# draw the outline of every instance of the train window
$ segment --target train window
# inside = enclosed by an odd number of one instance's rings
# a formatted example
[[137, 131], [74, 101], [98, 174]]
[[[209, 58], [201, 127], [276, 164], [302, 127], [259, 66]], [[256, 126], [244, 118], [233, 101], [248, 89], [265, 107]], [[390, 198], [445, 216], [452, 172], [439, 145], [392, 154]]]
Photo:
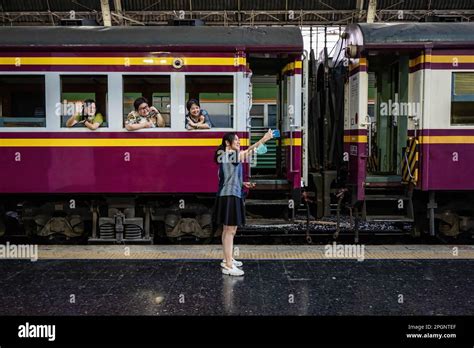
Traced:
[[[233, 110], [230, 106], [232, 105], [234, 100], [233, 85], [233, 76], [211, 76], [189, 75], [186, 78], [186, 100], [195, 99], [199, 101], [201, 109], [206, 110], [210, 120], [212, 127], [221, 128], [233, 128]], [[183, 125], [186, 123], [183, 119]], [[188, 115], [188, 110], [185, 111]]]
[[474, 72], [455, 72], [453, 75], [452, 91], [451, 110], [451, 124], [464, 125], [474, 125]]
[[108, 127], [106, 118], [107, 112], [107, 76], [101, 75], [64, 75], [60, 77], [62, 106], [61, 115], [61, 127], [86, 127], [85, 120], [89, 120], [91, 124], [98, 123], [100, 127]]
[[[275, 104], [253, 104], [250, 111], [251, 121], [251, 126], [255, 128], [261, 127], [268, 128], [277, 128], [277, 109]], [[233, 114], [233, 103], [230, 106], [230, 114]]]
[[124, 124], [132, 121], [126, 121], [129, 119], [135, 122], [145, 122], [146, 118], [136, 117], [138, 115], [138, 110], [135, 110], [134, 104], [135, 100], [142, 97], [146, 99], [149, 107], [155, 107], [161, 115], [161, 118], [153, 118], [152, 122], [155, 126], [162, 127], [171, 127], [171, 80], [169, 75], [127, 75], [123, 77], [123, 112]]
[[277, 109], [275, 104], [269, 104], [268, 107], [268, 127], [271, 128], [277, 128]]
[[265, 106], [261, 104], [253, 104], [250, 111], [251, 122], [251, 126], [254, 127], [264, 127], [264, 125], [265, 113], [264, 115]]
[[0, 75], [0, 127], [46, 127], [45, 108], [45, 80], [44, 76], [22, 75], [24, 76], [12, 75]]

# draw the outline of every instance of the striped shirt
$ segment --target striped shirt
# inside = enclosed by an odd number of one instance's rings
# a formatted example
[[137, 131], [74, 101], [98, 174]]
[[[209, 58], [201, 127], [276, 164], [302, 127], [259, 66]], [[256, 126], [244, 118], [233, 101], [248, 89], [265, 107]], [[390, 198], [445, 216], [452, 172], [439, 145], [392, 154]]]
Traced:
[[225, 152], [219, 165], [219, 185], [218, 196], [234, 196], [242, 198], [243, 169], [242, 164], [239, 159], [238, 153], [233, 151], [228, 151], [230, 152]]

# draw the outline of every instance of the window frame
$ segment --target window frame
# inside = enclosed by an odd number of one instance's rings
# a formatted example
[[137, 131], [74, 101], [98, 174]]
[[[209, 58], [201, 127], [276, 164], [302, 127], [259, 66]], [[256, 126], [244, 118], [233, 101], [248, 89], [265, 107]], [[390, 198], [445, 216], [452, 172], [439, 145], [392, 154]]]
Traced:
[[[175, 105], [173, 101], [177, 98], [176, 94], [173, 90], [173, 88], [176, 88], [176, 83], [175, 79], [182, 73], [166, 72], [149, 72], [135, 71], [133, 72], [123, 72], [120, 74], [121, 84], [120, 88], [121, 94], [120, 107], [121, 111], [120, 115], [120, 121], [122, 125], [122, 130], [126, 132], [135, 132], [139, 131], [152, 132], [157, 132], [176, 131], [174, 126], [173, 117], [173, 112]], [[170, 127], [165, 127], [145, 128], [137, 130], [129, 131], [125, 128], [125, 110], [123, 109], [124, 101], [124, 77], [132, 77], [136, 76], [145, 76], [156, 77], [165, 76], [169, 77], [170, 83], [170, 116]], [[148, 101], [152, 104], [154, 101]], [[127, 115], [132, 111], [128, 111]]]
[[[152, 72], [135, 71], [131, 72], [89, 71], [28, 71], [26, 72], [2, 72], [2, 75], [10, 75], [15, 76], [24, 75], [43, 76], [45, 80], [45, 127], [1, 127], [0, 132], [16, 132], [20, 131], [35, 132], [83, 132], [87, 133], [114, 132], [129, 132], [124, 128], [123, 111], [123, 77], [134, 75], [162, 75], [170, 77], [171, 86], [171, 109], [170, 113], [171, 121], [171, 127], [142, 129], [132, 132], [189, 132], [185, 127], [184, 119], [186, 114], [185, 99], [186, 92], [185, 88], [186, 76], [225, 76], [233, 78], [233, 104], [238, 106], [233, 115], [233, 128], [214, 127], [210, 129], [194, 130], [204, 132], [246, 131], [244, 115], [248, 101], [236, 99], [239, 94], [243, 94], [246, 89], [247, 78], [240, 72], [182, 72], [178, 71]], [[105, 118], [108, 123], [108, 127], [100, 127], [93, 131], [85, 127], [61, 127], [61, 118], [56, 115], [58, 107], [62, 106], [61, 93], [61, 76], [69, 76], [87, 75], [93, 75], [103, 76], [107, 78], [107, 101]], [[175, 118], [178, 122], [172, 122]]]
[[47, 86], [48, 88], [47, 75], [43, 72], [31, 71], [13, 72], [5, 71], [0, 72], [0, 76], [23, 77], [43, 77], [44, 89], [43, 97], [44, 99], [44, 109], [45, 115], [43, 119], [44, 125], [36, 127], [30, 126], [13, 126], [5, 127], [4, 125], [0, 127], [0, 132], [6, 132], [11, 131], [15, 132], [20, 131], [43, 131], [47, 129], [49, 123], [47, 115], [48, 115], [48, 95]]
[[[109, 78], [109, 73], [101, 72], [87, 72], [83, 73], [79, 72], [58, 72], [59, 90], [59, 94], [60, 100], [59, 102], [62, 108], [63, 102], [62, 96], [63, 90], [62, 77], [70, 77], [85, 76], [83, 77], [92, 76], [96, 76], [105, 77], [107, 89], [105, 95], [105, 99], [104, 108], [102, 116], [104, 117], [104, 122], [106, 122], [107, 126], [100, 126], [94, 131], [105, 130], [110, 130], [109, 114], [110, 114], [109, 108], [109, 104], [110, 94], [109, 87], [110, 83]], [[62, 130], [66, 129], [74, 131], [92, 131], [85, 126], [83, 127], [68, 127], [65, 125], [63, 126], [62, 118], [63, 116], [61, 112], [59, 123], [59, 129]], [[94, 100], [97, 102], [96, 97]]]
[[[252, 103], [252, 107], [256, 105], [260, 105], [264, 106], [264, 113], [262, 117], [257, 117], [263, 119], [263, 126], [254, 126], [257, 128], [269, 128], [269, 114], [268, 109], [269, 111], [269, 106], [275, 106], [276, 110], [275, 117], [276, 115], [276, 120], [278, 123], [278, 112], [277, 108], [278, 106], [276, 101], [274, 102], [260, 102]], [[234, 104], [233, 103], [228, 105], [231, 110]]]
[[[184, 101], [183, 105], [184, 105], [183, 115], [182, 130], [186, 131], [195, 132], [195, 131], [202, 132], [210, 132], [214, 131], [223, 132], [228, 132], [231, 130], [237, 130], [239, 126], [239, 110], [234, 108], [234, 112], [235, 113], [231, 114], [232, 120], [232, 127], [213, 127], [210, 129], [203, 129], [187, 130], [185, 127], [185, 118], [187, 113], [186, 106], [187, 101], [186, 96], [187, 91], [186, 88], [186, 77], [191, 76], [219, 77], [220, 76], [231, 77], [233, 81], [233, 102], [229, 104], [229, 106], [238, 104], [238, 99], [237, 97], [238, 93], [237, 82], [239, 77], [237, 72], [187, 72], [183, 74], [184, 78], [183, 84], [184, 86], [182, 93], [182, 97]], [[212, 114], [209, 115], [212, 121]], [[229, 111], [230, 114], [230, 108]]]
[[450, 121], [450, 126], [470, 127], [474, 127], [474, 113], [472, 123], [453, 123], [453, 103], [474, 102], [474, 94], [462, 95], [455, 95], [455, 85], [456, 81], [455, 74], [473, 74], [474, 76], [474, 71], [470, 70], [471, 71], [451, 71], [451, 90], [450, 97], [451, 95], [450, 104], [450, 115], [449, 113]]

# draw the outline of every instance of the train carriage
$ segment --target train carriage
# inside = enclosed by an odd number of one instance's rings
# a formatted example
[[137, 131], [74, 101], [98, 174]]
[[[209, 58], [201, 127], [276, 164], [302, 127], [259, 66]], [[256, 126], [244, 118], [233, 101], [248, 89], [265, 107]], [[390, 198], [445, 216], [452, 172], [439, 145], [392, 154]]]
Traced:
[[[344, 153], [334, 161], [347, 172], [346, 184], [352, 191], [350, 206], [364, 219], [374, 221], [417, 222], [419, 229], [426, 227], [432, 236], [438, 233], [454, 236], [473, 227], [474, 149], [474, 25], [470, 23], [387, 23], [365, 24], [348, 25], [338, 44], [332, 61], [323, 53], [320, 60], [318, 80], [321, 91], [315, 98], [324, 101], [325, 92], [345, 108], [336, 112], [333, 107], [324, 105], [317, 117], [338, 120], [342, 132], [337, 133], [337, 142], [344, 142]], [[322, 142], [328, 141], [325, 133], [318, 133]], [[324, 75], [323, 69], [330, 66], [330, 77]], [[327, 176], [332, 180], [337, 181], [334, 176]], [[324, 78], [331, 82], [324, 85]], [[326, 173], [334, 168], [326, 167]]]
[[[470, 23], [426, 23], [382, 24], [349, 24], [330, 57], [326, 48], [318, 57], [305, 55], [299, 28], [137, 27], [124, 28], [76, 27], [0, 28], [0, 176], [0, 233], [5, 232], [5, 224], [18, 223], [28, 235], [51, 236], [87, 236], [90, 241], [119, 241], [152, 242], [152, 234], [173, 238], [190, 236], [207, 240], [213, 237], [212, 207], [217, 186], [217, 169], [212, 156], [224, 133], [236, 131], [244, 147], [259, 138], [267, 128], [279, 128], [283, 137], [267, 143], [270, 152], [245, 165], [245, 177], [258, 185], [247, 198], [247, 207], [270, 206], [275, 216], [292, 206], [288, 213], [297, 211], [301, 198], [317, 217], [330, 216], [346, 207], [362, 220], [389, 222], [428, 231], [455, 237], [474, 228], [473, 144], [474, 130], [474, 26]], [[123, 125], [136, 97], [145, 96], [163, 115], [165, 127], [127, 131]], [[86, 99], [94, 99], [106, 119], [98, 130], [65, 127], [68, 116]], [[196, 98], [209, 113], [214, 125], [211, 129], [187, 131], [185, 127], [186, 100]]]
[[[162, 223], [170, 237], [192, 235], [201, 238], [213, 236], [211, 219], [212, 203], [217, 187], [217, 167], [213, 162], [213, 153], [227, 131], [237, 132], [245, 148], [255, 132], [249, 111], [252, 106], [252, 78], [269, 76], [278, 90], [273, 126], [281, 130], [282, 138], [275, 142], [275, 159], [263, 178], [259, 178], [251, 164], [246, 166], [246, 175], [258, 184], [254, 198], [261, 193], [276, 198], [299, 198], [302, 179], [301, 136], [302, 109], [301, 98], [302, 37], [299, 28], [137, 27], [27, 27], [2, 27], [0, 31], [0, 171], [1, 216], [14, 216], [25, 227], [26, 234], [79, 236], [90, 227], [93, 241], [151, 241], [152, 223]], [[133, 99], [144, 95], [160, 112], [166, 120], [165, 127], [128, 131], [124, 129], [124, 120], [133, 107]], [[94, 99], [106, 119], [100, 128], [94, 131], [81, 127], [64, 127], [70, 112], [88, 98]], [[208, 111], [215, 126], [208, 130], [185, 130], [186, 100], [196, 97]], [[5, 230], [5, 222], [0, 222], [1, 230]]]

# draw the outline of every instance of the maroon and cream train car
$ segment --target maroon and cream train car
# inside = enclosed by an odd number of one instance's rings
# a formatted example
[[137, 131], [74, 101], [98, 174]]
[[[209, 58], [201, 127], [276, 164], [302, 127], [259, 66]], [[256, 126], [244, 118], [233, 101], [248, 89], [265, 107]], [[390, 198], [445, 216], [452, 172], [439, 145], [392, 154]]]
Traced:
[[[352, 188], [354, 205], [359, 204], [365, 219], [401, 221], [425, 220], [430, 234], [440, 233], [453, 236], [473, 228], [474, 205], [474, 23], [428, 23], [378, 24], [356, 24], [348, 26], [337, 49], [343, 52], [335, 62], [334, 66], [347, 65], [348, 71], [345, 86], [344, 141], [348, 171], [348, 184]], [[375, 100], [374, 109], [369, 111], [369, 100]]]
[[[252, 178], [257, 184], [256, 198], [259, 191], [277, 193], [284, 197], [299, 196], [301, 182], [301, 70], [303, 47], [301, 32], [298, 28], [160, 27], [22, 27], [1, 27], [0, 32], [0, 192], [0, 232], [5, 232], [5, 222], [23, 224], [26, 233], [44, 236], [62, 235], [73, 237], [92, 231], [91, 240], [122, 240], [151, 241], [151, 223], [164, 222], [168, 236], [177, 237], [188, 234], [205, 239], [212, 234], [211, 213], [212, 201], [217, 190], [217, 167], [213, 162], [213, 153], [226, 132], [235, 131], [240, 136], [242, 146], [248, 146], [250, 137], [251, 77], [258, 75], [274, 76], [279, 88], [277, 125], [283, 135], [278, 144], [278, 166], [270, 179]], [[219, 105], [207, 105], [214, 128], [207, 130], [185, 130], [186, 100], [218, 95], [234, 101], [229, 109]], [[126, 131], [123, 121], [133, 109], [133, 99], [143, 95], [158, 109], [165, 119], [166, 127]], [[96, 131], [83, 127], [65, 127], [66, 120], [73, 114], [81, 111], [82, 101], [93, 98], [105, 121]], [[247, 176], [252, 174], [248, 165]]]

